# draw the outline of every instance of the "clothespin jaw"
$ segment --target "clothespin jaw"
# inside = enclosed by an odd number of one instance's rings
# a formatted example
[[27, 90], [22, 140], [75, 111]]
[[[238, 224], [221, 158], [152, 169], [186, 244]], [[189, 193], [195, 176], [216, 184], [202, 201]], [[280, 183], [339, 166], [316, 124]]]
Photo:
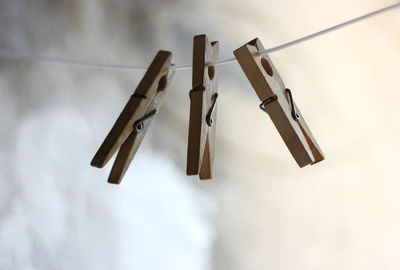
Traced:
[[193, 60], [193, 70], [192, 85], [193, 89], [189, 92], [190, 98], [190, 109], [189, 130], [188, 141], [187, 164], [187, 175], [199, 175], [200, 179], [211, 179], [213, 175], [213, 169], [215, 153], [216, 117], [218, 95], [217, 91], [218, 83], [218, 71], [216, 66], [210, 66], [209, 63], [218, 59], [219, 55], [219, 44], [217, 41], [210, 43], [206, 35], [199, 35], [194, 37]]
[[274, 66], [271, 60], [267, 55], [261, 56], [259, 52], [265, 49], [257, 37], [233, 52], [244, 72], [254, 89], [259, 98], [262, 102], [260, 108], [267, 112], [277, 129], [292, 155], [301, 168], [309, 164], [314, 164], [324, 159], [324, 156], [309, 128], [293, 100], [291, 93], [285, 86], [278, 72]]
[[168, 75], [172, 57], [171, 52], [165, 51], [159, 51], [152, 62], [138, 86], [126, 105], [109, 133], [95, 155], [91, 163], [92, 166], [102, 168], [110, 159], [116, 151], [120, 148], [111, 171], [108, 181], [110, 183], [119, 184], [123, 177], [138, 149], [149, 127], [154, 115], [156, 114], [163, 101], [169, 81]]

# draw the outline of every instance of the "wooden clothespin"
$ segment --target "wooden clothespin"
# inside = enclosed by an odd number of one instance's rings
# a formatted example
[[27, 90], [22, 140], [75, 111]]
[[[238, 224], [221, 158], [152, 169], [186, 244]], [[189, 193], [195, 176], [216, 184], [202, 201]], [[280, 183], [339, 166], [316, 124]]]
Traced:
[[161, 105], [165, 95], [167, 86], [170, 80], [168, 76], [172, 56], [171, 52], [165, 51], [159, 51], [152, 62], [140, 83], [126, 105], [109, 133], [92, 160], [91, 165], [100, 168], [104, 167], [116, 151], [120, 148], [112, 168], [108, 181], [109, 183], [118, 184], [120, 183], [139, 147], [147, 131], [154, 116]]
[[286, 88], [279, 74], [272, 63], [270, 58], [267, 55], [261, 56], [260, 53], [264, 48], [260, 41], [256, 38], [233, 52], [235, 56], [259, 98], [262, 102], [260, 108], [269, 114], [270, 117], [292, 155], [300, 167], [316, 163], [323, 160], [324, 156], [314, 137], [297, 107], [294, 102], [290, 90]]
[[216, 119], [216, 115], [218, 96], [217, 90], [218, 78], [217, 67], [208, 65], [209, 62], [217, 60], [219, 55], [219, 44], [217, 41], [210, 43], [206, 35], [199, 35], [194, 37], [193, 60], [193, 70], [192, 85], [193, 89], [189, 92], [190, 98], [190, 112], [187, 159], [187, 175], [195, 175], [199, 174], [200, 179], [211, 179], [213, 174], [213, 168], [215, 153]]

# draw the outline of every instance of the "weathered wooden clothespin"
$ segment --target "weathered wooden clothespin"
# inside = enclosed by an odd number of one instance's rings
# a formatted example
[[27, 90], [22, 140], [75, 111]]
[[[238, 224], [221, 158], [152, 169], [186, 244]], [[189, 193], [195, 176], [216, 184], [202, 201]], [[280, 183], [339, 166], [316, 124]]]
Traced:
[[157, 112], [163, 101], [170, 78], [168, 77], [172, 54], [166, 51], [159, 51], [152, 62], [140, 83], [126, 105], [109, 133], [92, 160], [91, 165], [100, 168], [104, 167], [116, 151], [120, 148], [112, 168], [108, 181], [110, 183], [119, 184], [128, 168], [140, 145], [149, 127], [153, 117]]
[[290, 90], [286, 88], [278, 72], [267, 55], [261, 56], [260, 53], [264, 48], [260, 41], [256, 38], [233, 52], [235, 56], [262, 103], [260, 104], [260, 108], [269, 114], [270, 117], [284, 141], [289, 150], [300, 167], [316, 163], [323, 160], [324, 156], [316, 141], [300, 112], [295, 104]]
[[217, 90], [218, 80], [218, 76], [217, 67], [209, 65], [210, 62], [218, 59], [219, 53], [219, 44], [217, 41], [210, 43], [206, 35], [199, 35], [194, 37], [193, 60], [193, 70], [192, 85], [193, 89], [189, 92], [190, 98], [190, 112], [187, 159], [187, 175], [195, 175], [199, 174], [200, 179], [211, 179], [213, 175], [213, 168], [215, 153], [216, 119], [216, 115], [218, 96]]

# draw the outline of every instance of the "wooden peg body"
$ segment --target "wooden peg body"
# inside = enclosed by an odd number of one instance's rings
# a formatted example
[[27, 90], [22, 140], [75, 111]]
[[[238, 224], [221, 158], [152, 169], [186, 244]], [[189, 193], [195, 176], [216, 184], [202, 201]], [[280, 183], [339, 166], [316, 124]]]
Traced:
[[286, 88], [278, 72], [274, 66], [271, 60], [267, 55], [261, 56], [260, 53], [264, 48], [260, 41], [256, 38], [233, 52], [238, 61], [242, 69], [253, 87], [257, 95], [262, 102], [270, 98], [273, 100], [264, 107], [292, 155], [300, 167], [316, 163], [324, 159], [324, 156], [315, 139], [298, 109], [295, 109], [301, 118], [296, 121], [292, 115], [292, 110], [288, 96], [286, 92]]
[[151, 117], [143, 121], [143, 126], [139, 133], [134, 128], [135, 123], [151, 112], [159, 109], [165, 95], [168, 82], [169, 67], [171, 63], [172, 53], [165, 51], [159, 51], [152, 62], [140, 83], [126, 105], [109, 133], [92, 160], [91, 165], [100, 168], [104, 167], [116, 151], [120, 148], [109, 177], [109, 183], [119, 184], [127, 169], [138, 149], [149, 127], [151, 122], [154, 117]]
[[[215, 155], [215, 147], [217, 104], [218, 95], [217, 91], [218, 83], [218, 72], [217, 67], [208, 65], [209, 62], [217, 60], [219, 56], [219, 42], [214, 42], [210, 43], [206, 35], [199, 35], [194, 37], [193, 62], [193, 70], [192, 85], [193, 89], [190, 93], [190, 109], [189, 130], [188, 141], [187, 164], [187, 175], [199, 175], [200, 179], [211, 179], [213, 175], [213, 167]], [[210, 115], [212, 120], [211, 126], [209, 121]]]

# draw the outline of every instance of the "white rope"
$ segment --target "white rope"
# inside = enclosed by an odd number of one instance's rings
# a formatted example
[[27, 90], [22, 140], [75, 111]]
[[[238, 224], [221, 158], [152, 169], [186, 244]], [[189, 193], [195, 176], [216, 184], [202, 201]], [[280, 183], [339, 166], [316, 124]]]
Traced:
[[0, 52], [0, 58], [7, 59], [18, 59], [32, 61], [55, 63], [85, 67], [92, 68], [110, 69], [119, 70], [147, 71], [147, 67], [135, 66], [127, 65], [109, 64], [105, 64], [86, 61], [70, 59], [58, 57], [46, 56], [38, 54], [30, 53], [26, 53], [4, 52]]
[[[54, 57], [31, 53], [3, 52], [0, 51], [0, 58], [7, 59], [19, 59], [23, 60], [47, 62], [79, 66], [83, 67], [96, 68], [120, 70], [141, 71], [146, 71], [148, 67], [127, 65], [111, 64], [105, 64], [79, 60], [70, 59], [58, 57]], [[345, 27], [358, 22], [365, 20], [369, 18], [396, 8], [400, 7], [400, 2], [395, 4], [382, 8], [361, 16], [342, 23], [317, 32], [292, 41], [261, 51], [259, 55], [264, 55], [291, 47], [303, 42], [310, 40]], [[215, 66], [228, 64], [236, 62], [236, 58], [229, 58], [208, 63]], [[192, 70], [192, 64], [187, 64], [185, 65], [171, 65], [171, 70], [179, 71], [184, 70]]]
[[[350, 20], [334, 26], [328, 28], [317, 32], [289, 42], [261, 51], [259, 55], [264, 55], [281, 50], [294, 46], [298, 44], [318, 37], [340, 29], [350, 25], [380, 14], [396, 8], [400, 7], [400, 3], [397, 3], [390, 6], [380, 9], [376, 10], [372, 12]], [[237, 58], [232, 58], [228, 59], [215, 61], [209, 65], [220, 65], [229, 64], [235, 62]]]

